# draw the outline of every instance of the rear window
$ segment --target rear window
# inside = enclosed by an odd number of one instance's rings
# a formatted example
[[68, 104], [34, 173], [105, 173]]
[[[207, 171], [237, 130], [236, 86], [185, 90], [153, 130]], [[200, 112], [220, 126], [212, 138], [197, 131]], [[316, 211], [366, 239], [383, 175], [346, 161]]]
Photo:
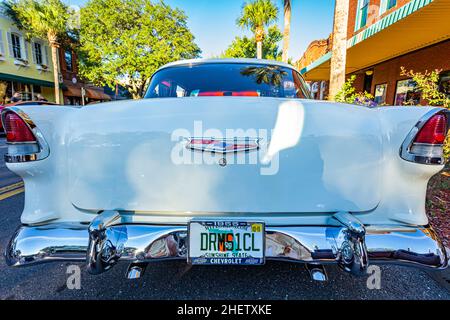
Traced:
[[164, 98], [210, 96], [237, 96], [260, 97], [295, 98], [310, 98], [309, 91], [303, 79], [295, 70], [277, 65], [257, 64], [227, 63], [207, 63], [203, 64], [171, 67], [158, 71], [152, 78], [148, 89], [144, 98]]

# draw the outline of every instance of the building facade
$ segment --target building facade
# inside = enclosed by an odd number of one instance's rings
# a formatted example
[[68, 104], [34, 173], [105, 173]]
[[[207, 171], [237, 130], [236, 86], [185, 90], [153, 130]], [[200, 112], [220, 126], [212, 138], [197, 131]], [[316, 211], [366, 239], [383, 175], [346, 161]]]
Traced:
[[55, 102], [53, 69], [51, 59], [51, 52], [47, 41], [40, 39], [33, 39], [26, 41], [24, 34], [20, 29], [19, 31], [10, 19], [0, 14], [0, 104], [5, 103], [9, 103], [13, 94], [19, 92], [22, 100], [35, 100], [39, 93], [49, 101]]
[[[371, 93], [378, 104], [389, 105], [402, 105], [407, 101], [415, 103], [426, 104], [421, 97], [420, 93], [415, 90], [415, 83], [409, 78], [401, 74], [401, 68], [423, 73], [427, 71], [440, 70], [440, 89], [450, 95], [450, 2], [446, 0], [349, 0], [349, 16], [347, 34], [347, 55], [346, 70], [347, 78], [354, 74], [356, 78], [354, 85], [357, 91]], [[315, 50], [318, 54], [308, 48], [303, 57], [309, 57], [309, 60], [303, 59], [298, 60], [297, 66], [306, 79], [311, 82], [312, 91], [316, 90], [315, 98], [327, 98], [330, 69], [331, 46], [322, 41], [322, 50]]]
[[95, 103], [109, 101], [111, 100], [111, 96], [105, 93], [104, 88], [94, 86], [88, 82], [84, 81], [78, 74], [78, 58], [76, 52], [69, 46], [61, 46], [59, 53], [59, 59], [63, 85], [64, 105], [83, 105], [91, 103]]

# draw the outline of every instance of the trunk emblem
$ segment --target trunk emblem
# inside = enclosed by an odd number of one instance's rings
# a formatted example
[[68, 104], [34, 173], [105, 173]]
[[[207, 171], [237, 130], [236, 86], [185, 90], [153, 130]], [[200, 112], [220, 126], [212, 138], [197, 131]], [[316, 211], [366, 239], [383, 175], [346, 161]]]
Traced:
[[259, 149], [259, 138], [234, 138], [230, 139], [216, 138], [188, 138], [187, 148], [193, 150], [205, 151], [215, 153], [226, 153], [248, 151]]

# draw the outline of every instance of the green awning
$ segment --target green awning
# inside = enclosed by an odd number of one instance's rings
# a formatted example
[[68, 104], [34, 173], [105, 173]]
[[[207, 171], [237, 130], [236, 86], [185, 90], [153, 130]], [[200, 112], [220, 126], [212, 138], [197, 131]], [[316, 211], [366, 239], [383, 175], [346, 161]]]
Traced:
[[0, 81], [11, 81], [18, 82], [26, 84], [30, 84], [39, 86], [50, 87], [54, 87], [54, 83], [53, 82], [36, 79], [24, 77], [19, 76], [10, 74], [0, 73]]

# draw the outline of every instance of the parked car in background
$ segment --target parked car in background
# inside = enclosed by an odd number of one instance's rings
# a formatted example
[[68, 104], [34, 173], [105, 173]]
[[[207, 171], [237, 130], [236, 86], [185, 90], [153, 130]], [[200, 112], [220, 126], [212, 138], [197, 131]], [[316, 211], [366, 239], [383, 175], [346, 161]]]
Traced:
[[164, 66], [153, 75], [144, 99], [92, 105], [83, 108], [18, 105], [2, 110], [2, 120], [8, 133], [7, 167], [24, 179], [26, 195], [21, 227], [14, 233], [6, 251], [6, 262], [12, 266], [24, 266], [45, 262], [70, 260], [86, 262], [89, 271], [94, 274], [105, 272], [121, 260], [129, 263], [128, 278], [139, 278], [148, 262], [170, 259], [180, 259], [194, 265], [262, 265], [268, 259], [304, 263], [315, 280], [326, 280], [325, 265], [332, 263], [353, 274], [365, 274], [369, 264], [395, 263], [437, 270], [447, 268], [448, 258], [444, 247], [429, 225], [425, 210], [425, 192], [428, 179], [444, 168], [443, 144], [448, 128], [448, 114], [445, 109], [434, 107], [367, 107], [312, 100], [302, 77], [292, 66], [280, 62], [250, 59], [184, 60]]

